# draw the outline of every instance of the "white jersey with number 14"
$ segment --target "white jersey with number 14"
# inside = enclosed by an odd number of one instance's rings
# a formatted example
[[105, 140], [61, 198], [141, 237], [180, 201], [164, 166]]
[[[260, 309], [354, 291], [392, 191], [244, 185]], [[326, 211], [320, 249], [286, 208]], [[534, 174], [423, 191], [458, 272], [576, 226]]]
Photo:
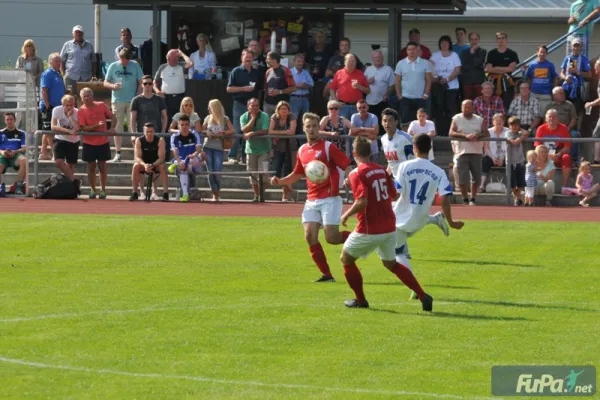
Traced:
[[398, 175], [394, 178], [400, 197], [394, 207], [394, 211], [396, 218], [396, 228], [404, 231], [413, 233], [421, 229], [428, 223], [429, 211], [435, 199], [436, 191], [441, 197], [452, 193], [452, 188], [444, 171], [427, 159], [417, 158], [412, 160], [404, 162], [398, 167]]

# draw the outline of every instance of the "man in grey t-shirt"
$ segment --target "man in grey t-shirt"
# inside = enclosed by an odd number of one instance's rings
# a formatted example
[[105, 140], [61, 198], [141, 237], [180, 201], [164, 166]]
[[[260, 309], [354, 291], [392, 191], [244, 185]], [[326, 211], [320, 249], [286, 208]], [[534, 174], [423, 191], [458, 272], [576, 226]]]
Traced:
[[130, 132], [143, 132], [143, 127], [145, 123], [150, 122], [162, 133], [167, 132], [167, 126], [168, 120], [165, 99], [153, 93], [153, 78], [149, 75], [142, 76], [142, 85], [143, 89], [141, 94], [133, 98], [131, 103], [130, 120]]

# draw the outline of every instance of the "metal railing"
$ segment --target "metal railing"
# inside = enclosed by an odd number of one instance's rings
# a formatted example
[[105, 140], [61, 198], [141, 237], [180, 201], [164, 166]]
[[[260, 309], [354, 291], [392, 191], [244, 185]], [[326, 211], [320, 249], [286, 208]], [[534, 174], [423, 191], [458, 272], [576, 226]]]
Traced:
[[[594, 24], [600, 20], [600, 16], [581, 27], [578, 27], [574, 30], [563, 35], [554, 41], [547, 45], [548, 50], [548, 54], [550, 54], [557, 50], [561, 47], [566, 43], [568, 37], [573, 35], [579, 32], [583, 29], [587, 29], [588, 24]], [[530, 63], [537, 59], [537, 53], [535, 53], [517, 65], [516, 69], [511, 73], [511, 77], [516, 77], [524, 73], [522, 66], [529, 66]]]
[[[523, 142], [566, 142], [578, 144], [585, 143], [600, 143], [600, 138], [526, 138]], [[505, 175], [506, 193], [506, 204], [510, 205], [512, 201], [511, 178], [511, 167], [512, 161], [511, 152], [507, 150], [506, 155]], [[141, 137], [139, 133], [80, 132], [79, 136], [116, 136], [127, 137], [136, 136]], [[34, 156], [34, 183], [33, 187], [35, 188], [39, 182], [39, 146], [35, 145], [33, 150]], [[260, 138], [279, 139], [290, 140], [295, 139], [306, 140], [305, 135], [264, 135]], [[346, 141], [346, 155], [350, 154], [351, 144], [355, 137], [347, 135], [341, 135], [335, 139]], [[432, 138], [434, 142], [466, 141], [466, 139], [440, 136], [436, 136]], [[480, 141], [495, 142], [508, 142], [507, 138], [495, 138], [490, 137], [480, 139]], [[34, 134], [34, 144], [39, 136], [44, 134], [55, 135], [60, 133], [49, 131], [36, 131]], [[269, 174], [273, 171], [245, 171], [249, 174]], [[261, 196], [264, 200], [264, 188], [262, 184], [263, 179], [258, 179]], [[156, 136], [163, 137], [169, 137], [173, 134], [163, 133], [155, 133]], [[243, 138], [243, 135], [237, 134], [227, 136], [229, 138], [233, 137], [238, 139]], [[345, 187], [346, 196], [349, 197], [349, 189]], [[203, 174], [211, 174], [209, 171]], [[219, 175], [226, 175], [226, 173], [222, 173]], [[27, 171], [27, 176], [29, 175], [29, 171]], [[29, 185], [27, 185], [28, 190], [29, 192]], [[507, 146], [511, 145], [507, 143]]]

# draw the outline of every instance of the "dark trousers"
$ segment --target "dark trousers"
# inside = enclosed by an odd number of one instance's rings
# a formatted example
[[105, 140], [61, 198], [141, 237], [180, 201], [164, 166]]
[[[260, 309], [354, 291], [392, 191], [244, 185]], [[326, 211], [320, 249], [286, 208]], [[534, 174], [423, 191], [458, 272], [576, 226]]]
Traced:
[[435, 121], [436, 131], [437, 135], [444, 136], [448, 136], [452, 117], [458, 113], [458, 89], [447, 89], [443, 86], [435, 83], [432, 88], [432, 116]]
[[401, 116], [401, 125], [407, 125], [411, 122], [416, 119], [417, 110], [420, 108], [427, 108], [427, 101], [421, 98], [411, 99], [404, 97], [399, 101], [399, 112]]
[[378, 118], [379, 124], [379, 134], [380, 136], [384, 134], [385, 132], [383, 128], [381, 123], [382, 121], [382, 112], [385, 108], [389, 107], [388, 103], [385, 101], [383, 101], [379, 103], [374, 105], [369, 105], [369, 112], [373, 114]]
[[479, 83], [477, 84], [463, 84], [462, 87], [462, 99], [465, 100], [469, 99], [470, 100], [474, 100], [481, 95], [481, 84]]
[[180, 106], [185, 94], [181, 93], [182, 94], [165, 94], [165, 99], [167, 111], [168, 119], [168, 127], [171, 124], [173, 116], [180, 111]]

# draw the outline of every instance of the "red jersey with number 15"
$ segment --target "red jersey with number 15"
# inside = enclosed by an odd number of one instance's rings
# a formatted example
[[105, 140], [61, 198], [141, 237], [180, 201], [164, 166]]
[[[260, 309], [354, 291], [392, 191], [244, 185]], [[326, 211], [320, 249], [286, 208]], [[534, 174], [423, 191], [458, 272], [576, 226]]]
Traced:
[[379, 164], [373, 163], [361, 163], [358, 167], [350, 172], [349, 179], [352, 189], [354, 199], [367, 198], [367, 207], [357, 215], [358, 222], [355, 232], [363, 234], [383, 234], [395, 231], [395, 215], [391, 204], [394, 200], [397, 194], [393, 181], [384, 169]]
[[307, 143], [301, 146], [297, 153], [296, 165], [293, 173], [298, 174], [305, 175], [304, 167], [313, 160], [319, 160], [326, 164], [329, 168], [329, 179], [319, 184], [313, 183], [307, 179], [307, 199], [310, 200], [322, 199], [339, 195], [339, 188], [343, 185], [344, 171], [351, 163], [349, 158], [336, 145], [321, 139], [311, 146]]

